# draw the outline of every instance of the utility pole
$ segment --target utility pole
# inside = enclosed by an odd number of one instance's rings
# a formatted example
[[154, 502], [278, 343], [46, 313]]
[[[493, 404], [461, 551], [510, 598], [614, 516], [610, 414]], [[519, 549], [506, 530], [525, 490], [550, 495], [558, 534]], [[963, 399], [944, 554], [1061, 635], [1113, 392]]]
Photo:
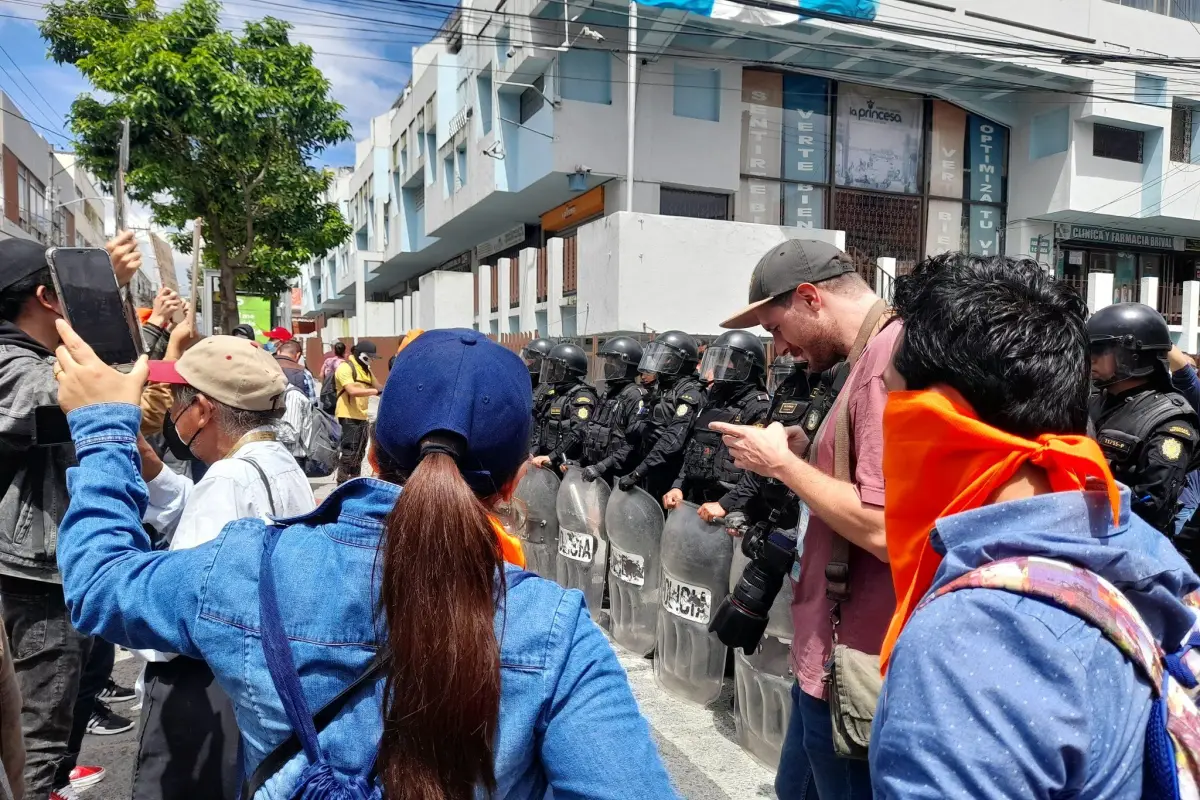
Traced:
[[637, 43], [637, 4], [632, 0], [629, 4], [628, 19], [627, 85], [627, 154], [626, 165], [625, 210], [631, 212], [633, 208], [634, 178], [635, 144], [635, 125], [637, 65], [636, 47]]
[[46, 192], [47, 213], [49, 217], [47, 221], [50, 234], [50, 245], [59, 246], [63, 243], [55, 240], [55, 228], [54, 221], [57, 215], [57, 193], [55, 183], [55, 172], [56, 160], [53, 145], [48, 146], [49, 164]]
[[[200, 297], [201, 257], [201, 242], [202, 218], [195, 218], [194, 223], [192, 246], [192, 260], [190, 282], [190, 292], [189, 317], [194, 333], [196, 330], [196, 313]], [[205, 313], [210, 315], [210, 321], [213, 309], [206, 308]]]

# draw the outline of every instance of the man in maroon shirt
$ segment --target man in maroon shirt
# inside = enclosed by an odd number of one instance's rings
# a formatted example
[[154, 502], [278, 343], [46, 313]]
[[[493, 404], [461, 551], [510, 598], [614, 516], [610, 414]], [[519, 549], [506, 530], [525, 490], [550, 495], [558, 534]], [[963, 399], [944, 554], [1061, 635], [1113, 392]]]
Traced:
[[[793, 710], [776, 780], [776, 793], [781, 800], [801, 800], [811, 785], [822, 800], [855, 800], [872, 797], [868, 762], [843, 758], [835, 754], [825, 676], [832, 647], [831, 602], [827, 597], [826, 569], [839, 537], [849, 543], [848, 598], [839, 603], [838, 643], [869, 654], [878, 654], [896, 603], [887, 558], [883, 511], [882, 420], [887, 397], [882, 377], [901, 327], [899, 320], [888, 325], [883, 303], [857, 273], [852, 259], [831, 244], [793, 239], [772, 248], [758, 263], [751, 278], [750, 305], [721, 326], [741, 329], [758, 323], [774, 337], [776, 352], [806, 361], [813, 372], [826, 370], [844, 359], [853, 362], [847, 379], [815, 440], [807, 462], [800, 457], [808, 444], [799, 428], [785, 429], [777, 423], [765, 428], [719, 425], [737, 465], [785, 483], [803, 503], [797, 534], [804, 555], [792, 572], [794, 582], [792, 660], [798, 683], [793, 688]], [[835, 420], [848, 403], [849, 481], [835, 478]]]

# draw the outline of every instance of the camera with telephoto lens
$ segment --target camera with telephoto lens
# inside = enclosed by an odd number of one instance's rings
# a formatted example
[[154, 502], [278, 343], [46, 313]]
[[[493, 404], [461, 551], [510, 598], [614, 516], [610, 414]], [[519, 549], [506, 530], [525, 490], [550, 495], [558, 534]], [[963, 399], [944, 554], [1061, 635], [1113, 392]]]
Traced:
[[735, 512], [726, 519], [726, 527], [743, 531], [742, 551], [749, 561], [732, 592], [722, 601], [709, 625], [708, 631], [716, 634], [725, 645], [734, 648], [740, 647], [748, 655], [756, 650], [768, 624], [770, 610], [790, 570], [795, 556], [796, 539], [774, 526], [779, 512], [773, 512], [770, 519], [751, 525], [747, 524], [743, 515]]
[[[797, 542], [795, 536], [777, 528], [782, 506], [795, 500], [794, 494], [787, 492], [783, 501], [776, 506], [767, 519], [751, 525], [739, 511], [726, 517], [726, 528], [742, 534], [742, 551], [749, 561], [733, 591], [723, 600], [709, 624], [708, 630], [713, 633], [727, 646], [742, 649], [748, 655], [756, 649], [769, 621], [769, 612], [793, 564]], [[809, 391], [808, 406], [800, 424], [811, 444], [831, 408], [848, 374], [848, 366], [843, 362], [825, 373], [822, 380]], [[780, 486], [776, 479], [766, 479], [765, 485]]]

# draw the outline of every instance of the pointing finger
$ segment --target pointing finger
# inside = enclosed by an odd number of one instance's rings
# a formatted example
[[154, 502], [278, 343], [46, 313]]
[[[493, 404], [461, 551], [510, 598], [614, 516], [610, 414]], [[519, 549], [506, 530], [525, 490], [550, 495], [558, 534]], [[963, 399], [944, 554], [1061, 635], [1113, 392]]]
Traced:
[[723, 422], [710, 422], [709, 429], [718, 433], [724, 434], [724, 440], [727, 445], [743, 437], [745, 426], [736, 425]]

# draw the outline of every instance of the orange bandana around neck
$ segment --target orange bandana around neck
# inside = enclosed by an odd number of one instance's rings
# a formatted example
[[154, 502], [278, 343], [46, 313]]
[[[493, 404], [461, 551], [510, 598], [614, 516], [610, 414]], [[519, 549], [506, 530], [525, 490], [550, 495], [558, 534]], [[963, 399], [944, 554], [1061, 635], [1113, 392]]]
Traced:
[[1000, 431], [980, 421], [970, 405], [953, 389], [941, 386], [937, 390], [890, 392], [884, 414], [885, 523], [887, 547], [897, 603], [881, 652], [881, 669], [885, 674], [892, 648], [909, 617], [931, 586], [942, 557], [933, 549], [929, 536], [938, 519], [987, 505], [995, 493], [1027, 463], [1044, 471], [1054, 492], [1082, 490], [1090, 478], [1104, 482], [1112, 505], [1114, 524], [1119, 518], [1119, 490], [1098, 444], [1084, 435], [1043, 435], [1032, 441]]
[[489, 515], [489, 519], [496, 534], [501, 550], [502, 555], [505, 561], [523, 569], [526, 567], [526, 561], [521, 540], [518, 536], [508, 531], [497, 517]]

